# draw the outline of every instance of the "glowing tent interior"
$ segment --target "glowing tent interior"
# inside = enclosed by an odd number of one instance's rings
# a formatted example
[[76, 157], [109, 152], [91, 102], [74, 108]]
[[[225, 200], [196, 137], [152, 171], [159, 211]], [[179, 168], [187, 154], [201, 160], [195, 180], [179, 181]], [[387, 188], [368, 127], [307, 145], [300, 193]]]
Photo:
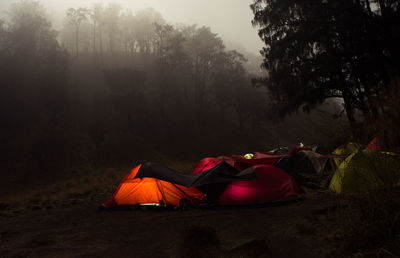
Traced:
[[188, 199], [192, 205], [196, 205], [199, 202], [204, 199], [204, 194], [194, 187], [190, 187], [178, 186], [173, 183], [154, 178], [137, 178], [136, 176], [141, 166], [141, 164], [132, 170], [122, 181], [112, 196], [103, 206], [107, 208], [124, 205], [146, 204], [167, 205], [178, 206], [181, 199]]
[[400, 165], [400, 154], [396, 151], [385, 151], [374, 140], [364, 149], [361, 144], [350, 143], [337, 149], [330, 155], [321, 155], [303, 147], [297, 147], [286, 154], [276, 154], [257, 152], [253, 154], [213, 157], [204, 158], [195, 166], [189, 174], [183, 174], [156, 163], [147, 162], [134, 168], [122, 181], [110, 199], [101, 206], [108, 208], [124, 205], [140, 205], [179, 206], [184, 203], [195, 206], [202, 202], [220, 205], [251, 205], [298, 199], [300, 195], [298, 184], [302, 186], [312, 186], [312, 179], [322, 174], [328, 159], [330, 167], [335, 171], [330, 183], [330, 189], [336, 193], [374, 189], [390, 184], [400, 182], [400, 174], [397, 169]]
[[182, 174], [156, 163], [148, 162], [135, 168], [124, 178], [111, 198], [102, 206], [107, 208], [124, 205], [151, 204], [166, 206], [179, 206], [182, 200], [187, 200], [194, 206], [203, 200], [220, 205], [247, 205], [289, 200], [298, 198], [300, 193], [294, 180], [288, 173], [272, 165], [282, 156], [265, 154], [260, 160], [254, 159], [254, 165], [244, 160], [242, 156], [230, 157], [206, 158], [200, 161], [189, 174]]

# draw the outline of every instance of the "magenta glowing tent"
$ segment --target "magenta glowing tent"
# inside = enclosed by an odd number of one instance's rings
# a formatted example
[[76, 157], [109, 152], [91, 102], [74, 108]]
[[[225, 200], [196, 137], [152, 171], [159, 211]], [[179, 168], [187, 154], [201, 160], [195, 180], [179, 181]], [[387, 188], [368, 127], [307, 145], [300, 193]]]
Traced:
[[229, 182], [218, 197], [216, 203], [220, 205], [250, 205], [268, 203], [272, 202], [293, 200], [300, 197], [300, 192], [293, 178], [285, 171], [273, 165], [281, 158], [288, 155], [278, 155], [262, 153], [257, 153], [253, 159], [246, 159], [241, 156], [234, 156], [230, 157], [222, 156], [215, 158], [210, 157], [202, 159], [189, 174], [195, 174], [200, 173], [209, 169], [224, 161], [239, 171], [246, 169], [252, 168], [257, 177], [255, 180], [245, 180]]
[[266, 164], [273, 165], [283, 157], [288, 156], [287, 154], [279, 155], [275, 154], [271, 154], [259, 152], [255, 152], [253, 159], [247, 159], [242, 156], [238, 155], [234, 155], [230, 157], [226, 156], [220, 156], [216, 158], [212, 157], [208, 157], [201, 160], [194, 168], [189, 174], [196, 174], [211, 168], [220, 163], [224, 161], [239, 171], [241, 171], [249, 167]]
[[230, 182], [218, 199], [217, 203], [221, 205], [250, 205], [267, 203], [281, 201], [285, 201], [297, 199], [300, 195], [300, 192], [293, 178], [286, 172], [272, 165], [265, 164], [267, 165], [257, 165], [253, 167], [255, 173], [258, 179], [253, 180]]

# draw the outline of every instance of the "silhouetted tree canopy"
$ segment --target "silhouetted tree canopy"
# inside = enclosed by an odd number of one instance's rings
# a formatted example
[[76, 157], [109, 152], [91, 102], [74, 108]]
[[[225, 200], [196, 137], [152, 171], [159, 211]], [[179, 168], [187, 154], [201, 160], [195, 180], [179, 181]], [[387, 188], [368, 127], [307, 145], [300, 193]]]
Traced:
[[400, 70], [400, 55], [398, 46], [400, 45], [400, 1], [394, 0], [332, 0], [305, 1], [293, 0], [284, 1], [278, 0], [255, 0], [251, 7], [254, 14], [253, 24], [260, 27], [259, 35], [266, 44], [261, 53], [264, 57], [263, 67], [269, 72], [269, 77], [257, 81], [267, 86], [282, 115], [288, 114], [300, 107], [309, 108], [318, 104], [329, 98], [338, 97], [343, 99], [348, 119], [354, 122], [354, 111], [362, 110], [365, 118], [377, 116], [386, 112], [384, 105], [386, 93], [392, 79]]

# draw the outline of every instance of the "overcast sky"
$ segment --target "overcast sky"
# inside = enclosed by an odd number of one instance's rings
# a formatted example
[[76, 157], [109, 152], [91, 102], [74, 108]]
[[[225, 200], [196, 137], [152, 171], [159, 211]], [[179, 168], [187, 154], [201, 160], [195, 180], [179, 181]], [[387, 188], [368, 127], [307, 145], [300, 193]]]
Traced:
[[[66, 9], [70, 7], [90, 7], [95, 3], [102, 3], [105, 5], [109, 3], [119, 3], [122, 7], [131, 9], [134, 12], [149, 7], [151, 7], [160, 12], [166, 21], [173, 24], [178, 23], [183, 23], [189, 25], [196, 24], [200, 26], [204, 25], [211, 27], [212, 31], [219, 34], [227, 44], [238, 48], [242, 47], [248, 51], [257, 54], [262, 47], [262, 43], [257, 34], [257, 30], [251, 26], [251, 21], [253, 16], [249, 6], [253, 1], [251, 0], [43, 0], [39, 1], [47, 8], [49, 14], [54, 20], [53, 22], [55, 26], [59, 26], [64, 18]], [[0, 0], [0, 7], [3, 12], [11, 2], [15, 2], [15, 0]]]

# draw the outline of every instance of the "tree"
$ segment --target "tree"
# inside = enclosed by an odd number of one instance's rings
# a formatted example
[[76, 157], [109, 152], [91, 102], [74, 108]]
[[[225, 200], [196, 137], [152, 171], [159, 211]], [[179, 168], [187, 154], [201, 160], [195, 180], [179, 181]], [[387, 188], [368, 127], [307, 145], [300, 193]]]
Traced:
[[225, 121], [225, 112], [230, 108], [236, 112], [238, 118], [239, 130], [241, 133], [244, 129], [245, 121], [251, 119], [252, 131], [256, 129], [261, 112], [262, 114], [263, 93], [251, 87], [250, 80], [244, 67], [245, 62], [248, 62], [243, 55], [234, 50], [231, 51], [221, 52], [218, 56], [213, 71], [212, 89], [216, 104], [219, 107], [222, 121]]
[[79, 55], [79, 30], [82, 22], [87, 20], [89, 14], [89, 10], [85, 8], [76, 8], [78, 9], [73, 8], [69, 8], [66, 14], [70, 24], [74, 26], [75, 26], [75, 41], [76, 57], [80, 56]]
[[111, 97], [118, 113], [118, 117], [123, 117], [123, 124], [120, 128], [127, 128], [131, 132], [135, 132], [135, 125], [137, 128], [138, 121], [143, 121], [148, 118], [143, 116], [147, 113], [143, 95], [143, 93], [146, 81], [146, 76], [145, 72], [126, 69], [115, 69], [111, 70], [107, 70], [103, 71], [106, 81], [110, 88], [111, 92]]
[[186, 48], [191, 61], [192, 75], [194, 91], [194, 102], [197, 108], [197, 115], [200, 121], [206, 119], [203, 115], [203, 109], [206, 95], [210, 88], [212, 71], [214, 69], [216, 60], [219, 54], [224, 51], [225, 47], [221, 38], [217, 36], [217, 34], [211, 32], [210, 28], [206, 27], [202, 27], [197, 29], [191, 37], [187, 39]]
[[[101, 22], [102, 17], [103, 13], [103, 6], [100, 4], [94, 4], [91, 10], [90, 11], [90, 17], [92, 21], [93, 31], [93, 45], [92, 50], [95, 54], [96, 50], [96, 38], [97, 38], [96, 34], [96, 30]], [[99, 40], [101, 43], [101, 30], [100, 32]]]
[[156, 28], [155, 24], [161, 25], [165, 25], [165, 21], [160, 13], [151, 8], [149, 8], [144, 10], [137, 12], [135, 16], [135, 22], [133, 25], [133, 33], [137, 43], [139, 49], [139, 53], [144, 54], [148, 54], [152, 52], [155, 48], [154, 44], [157, 39], [156, 33], [155, 32]]
[[168, 41], [171, 36], [174, 29], [173, 26], [169, 25], [161, 25], [157, 23], [154, 23], [155, 29], [155, 34], [157, 37], [156, 45], [158, 50], [158, 54], [162, 57], [164, 56], [164, 51], [167, 47], [166, 46], [166, 41]]
[[116, 48], [117, 38], [119, 34], [120, 30], [119, 24], [122, 7], [120, 5], [116, 4], [109, 4], [105, 9], [103, 15], [104, 29], [107, 34], [109, 51], [113, 54]]
[[[302, 106], [308, 108], [312, 107], [328, 98], [338, 97], [343, 99], [347, 116], [349, 121], [354, 121], [354, 110], [361, 110], [366, 117], [375, 116], [383, 112], [376, 103], [382, 102], [381, 97], [390, 79], [386, 67], [396, 54], [396, 50], [390, 50], [390, 46], [385, 46], [386, 36], [379, 31], [385, 31], [380, 20], [384, 17], [381, 12], [371, 10], [371, 1], [349, 1], [345, 0], [331, 1], [327, 0], [309, 1], [292, 0], [288, 1], [268, 0], [255, 0], [251, 7], [254, 14], [253, 24], [260, 27], [259, 35], [266, 44], [261, 52], [264, 57], [263, 67], [269, 71], [269, 77], [257, 81], [267, 86], [279, 109], [282, 116]], [[393, 6], [389, 9], [398, 14], [398, 8]]]
[[60, 118], [60, 114], [66, 93], [65, 88], [68, 60], [68, 55], [65, 50], [60, 47], [57, 40], [57, 31], [51, 28], [51, 24], [46, 18], [45, 10], [39, 2], [33, 1], [22, 1], [11, 6], [6, 24], [0, 27], [0, 52], [1, 58], [0, 67], [2, 82], [0, 89], [1, 95], [2, 110], [15, 110], [12, 117], [10, 117], [9, 126], [17, 131], [18, 123], [24, 123], [23, 128], [28, 128], [33, 124], [38, 123], [43, 118], [49, 119], [55, 124]]

